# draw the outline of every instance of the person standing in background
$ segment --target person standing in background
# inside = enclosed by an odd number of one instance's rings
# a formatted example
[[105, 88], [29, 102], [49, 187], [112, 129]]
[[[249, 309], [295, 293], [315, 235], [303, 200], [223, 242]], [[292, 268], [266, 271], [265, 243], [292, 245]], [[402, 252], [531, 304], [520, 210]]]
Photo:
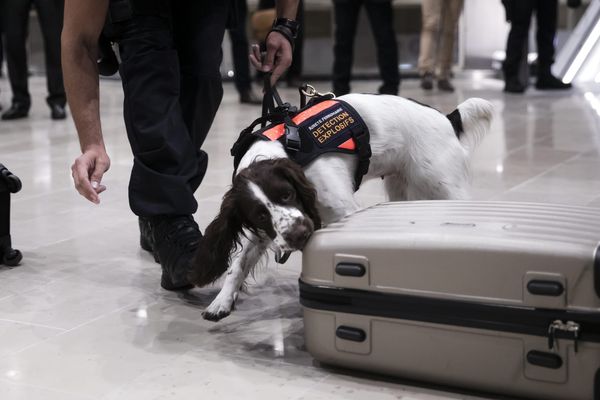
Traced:
[[438, 88], [443, 91], [453, 92], [455, 88], [450, 81], [456, 31], [464, 0], [422, 0], [422, 27], [420, 41], [420, 49], [418, 63], [418, 68], [421, 79], [421, 87], [425, 90], [433, 90], [433, 82], [437, 70]]
[[232, 26], [228, 29], [230, 39], [234, 69], [234, 83], [239, 95], [240, 103], [249, 104], [262, 104], [262, 99], [254, 93], [251, 86], [252, 82], [250, 73], [248, 53], [249, 53], [249, 46], [246, 29], [247, 15], [247, 0], [233, 0], [232, 7], [230, 14], [230, 23]]
[[400, 76], [398, 68], [398, 49], [393, 24], [393, 12], [391, 0], [333, 0], [335, 25], [333, 79], [333, 91], [338, 96], [350, 93], [350, 84], [353, 59], [353, 49], [360, 8], [364, 4], [374, 37], [377, 49], [377, 59], [380, 73], [383, 83], [379, 88], [379, 93], [397, 95], [400, 83]]
[[[3, 73], [4, 55], [4, 44], [3, 46], [4, 37], [2, 25], [2, 19], [0, 16], [0, 78], [3, 77]], [[2, 10], [3, 4], [3, 0], [0, 0], [0, 11]], [[0, 111], [1, 109], [1, 104], [0, 106]]]
[[45, 62], [48, 93], [47, 102], [51, 112], [51, 119], [66, 119], [66, 98], [61, 67], [61, 57], [60, 38], [62, 27], [64, 1], [60, 0], [3, 0], [0, 15], [5, 35], [6, 55], [9, 79], [13, 95], [11, 107], [2, 114], [2, 120], [12, 120], [27, 117], [31, 104], [31, 99], [28, 87], [28, 72], [26, 44], [28, 33], [28, 24], [30, 11], [33, 5], [36, 9], [42, 32], [44, 41]]
[[564, 83], [553, 75], [551, 71], [555, 53], [554, 43], [557, 27], [557, 16], [558, 0], [502, 0], [506, 10], [506, 20], [511, 23], [511, 29], [507, 39], [506, 56], [503, 66], [505, 85], [504, 91], [512, 93], [523, 93], [527, 86], [527, 82], [521, 82], [518, 75], [521, 62], [526, 55], [524, 49], [529, 36], [529, 29], [534, 10], [536, 15], [537, 23], [537, 30], [536, 35], [538, 55], [537, 64], [537, 75], [536, 88], [542, 90], [562, 90], [571, 88], [571, 84]]
[[[2, 26], [2, 19], [0, 15], [0, 78], [4, 77], [3, 76], [4, 53], [4, 48], [3, 44], [4, 36]], [[0, 0], [0, 12], [1, 12], [3, 5], [3, 0]], [[0, 111], [2, 110], [2, 106], [0, 103]]]

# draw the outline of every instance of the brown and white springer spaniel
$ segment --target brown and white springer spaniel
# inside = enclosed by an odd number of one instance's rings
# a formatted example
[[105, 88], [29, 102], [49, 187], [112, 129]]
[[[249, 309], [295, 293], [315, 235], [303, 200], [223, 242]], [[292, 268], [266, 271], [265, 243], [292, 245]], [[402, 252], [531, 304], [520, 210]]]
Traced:
[[[190, 278], [198, 286], [208, 285], [226, 273], [226, 277], [221, 291], [203, 314], [204, 319], [216, 321], [229, 315], [246, 278], [269, 248], [278, 256], [288, 251], [301, 250], [314, 230], [323, 224], [328, 224], [358, 210], [359, 206], [354, 197], [354, 179], [358, 155], [337, 153], [323, 154], [303, 169], [289, 159], [281, 143], [258, 140], [252, 145], [241, 160], [231, 188], [225, 195], [218, 215], [207, 228], [194, 262]], [[492, 105], [486, 100], [474, 98], [468, 99], [457, 107], [459, 118], [453, 125], [447, 116], [434, 109], [401, 97], [384, 95], [352, 94], [339, 97], [357, 111], [369, 128], [372, 155], [366, 179], [384, 177], [384, 184], [390, 201], [411, 200], [464, 199], [469, 197], [469, 160], [472, 150], [489, 129], [492, 117]]]

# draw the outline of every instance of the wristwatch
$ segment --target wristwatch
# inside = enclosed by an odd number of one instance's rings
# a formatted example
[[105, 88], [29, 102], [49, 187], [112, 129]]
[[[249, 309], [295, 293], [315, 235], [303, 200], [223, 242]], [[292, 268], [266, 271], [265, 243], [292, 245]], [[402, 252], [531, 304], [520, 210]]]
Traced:
[[283, 35], [290, 43], [293, 49], [294, 45], [294, 42], [297, 37], [300, 25], [297, 21], [285, 18], [277, 18], [273, 23], [272, 27], [271, 32], [275, 31]]

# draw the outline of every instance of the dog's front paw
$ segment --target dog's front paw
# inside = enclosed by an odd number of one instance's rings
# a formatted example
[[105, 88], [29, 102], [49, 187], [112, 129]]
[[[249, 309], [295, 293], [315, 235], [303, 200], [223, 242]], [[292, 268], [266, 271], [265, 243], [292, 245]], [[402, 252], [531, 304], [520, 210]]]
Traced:
[[207, 307], [207, 309], [202, 313], [202, 317], [206, 320], [216, 322], [230, 315], [232, 308], [232, 302], [221, 302], [216, 299]]

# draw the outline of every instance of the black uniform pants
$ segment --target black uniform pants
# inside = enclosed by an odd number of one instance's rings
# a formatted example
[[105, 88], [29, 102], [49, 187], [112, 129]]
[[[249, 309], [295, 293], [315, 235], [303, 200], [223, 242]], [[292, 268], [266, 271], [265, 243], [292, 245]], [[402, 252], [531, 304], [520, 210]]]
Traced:
[[111, 38], [119, 44], [121, 60], [120, 70], [124, 91], [124, 115], [127, 132], [134, 158], [129, 188], [130, 207], [135, 214], [142, 216], [193, 214], [198, 208], [193, 194], [200, 184], [206, 171], [208, 158], [201, 148], [213, 121], [223, 95], [220, 71], [222, 56], [221, 46], [230, 3], [222, 1], [171, 0], [171, 18], [154, 16], [135, 16], [130, 20], [112, 25]]
[[398, 53], [396, 39], [393, 26], [393, 12], [390, 0], [334, 0], [335, 28], [334, 60], [333, 71], [333, 88], [336, 95], [347, 94], [350, 90], [350, 83], [353, 58], [353, 49], [360, 8], [364, 4], [371, 26], [377, 50], [377, 59], [381, 77], [383, 81], [382, 91], [387, 92], [397, 91], [400, 81], [398, 66]]
[[44, 46], [48, 94], [47, 101], [49, 105], [56, 104], [63, 106], [67, 103], [63, 82], [60, 56], [60, 37], [62, 28], [63, 12], [64, 5], [63, 0], [3, 0], [3, 6], [0, 11], [5, 37], [6, 56], [10, 83], [13, 95], [12, 103], [29, 109], [31, 102], [28, 86], [28, 73], [26, 47], [28, 32], [29, 13], [33, 4], [37, 12], [44, 40]]
[[537, 24], [536, 40], [538, 51], [538, 76], [548, 74], [550, 74], [550, 68], [554, 61], [555, 50], [554, 47], [554, 40], [557, 28], [557, 0], [514, 0], [509, 3], [509, 14], [507, 15], [511, 22], [511, 29], [508, 37], [506, 51], [506, 58], [503, 67], [504, 73], [506, 78], [514, 77], [518, 76], [519, 66], [525, 56], [524, 52], [525, 44], [528, 39], [530, 25], [534, 10], [536, 14]]

